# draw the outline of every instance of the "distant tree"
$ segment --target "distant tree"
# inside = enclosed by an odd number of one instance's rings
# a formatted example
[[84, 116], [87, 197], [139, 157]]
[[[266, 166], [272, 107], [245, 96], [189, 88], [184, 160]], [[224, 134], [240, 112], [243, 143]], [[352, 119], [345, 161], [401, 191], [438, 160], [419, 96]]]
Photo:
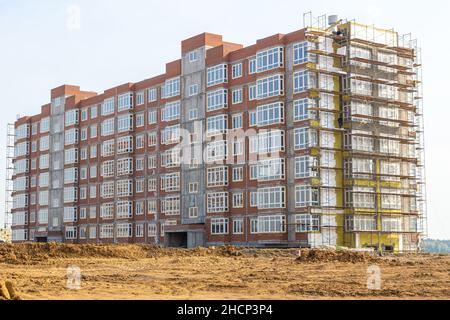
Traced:
[[424, 241], [424, 248], [425, 252], [430, 253], [450, 253], [450, 240], [442, 240], [428, 239]]

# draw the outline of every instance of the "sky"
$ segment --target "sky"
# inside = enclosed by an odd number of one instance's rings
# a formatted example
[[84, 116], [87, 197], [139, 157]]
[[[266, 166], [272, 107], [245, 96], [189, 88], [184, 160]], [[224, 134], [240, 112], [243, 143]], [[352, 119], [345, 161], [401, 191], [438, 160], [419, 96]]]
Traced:
[[278, 33], [287, 33], [303, 28], [303, 13], [311, 11], [315, 16], [336, 14], [344, 18], [389, 29], [394, 27], [400, 34], [413, 33], [423, 50], [424, 99], [427, 163], [429, 233], [430, 238], [450, 239], [450, 164], [450, 130], [448, 124], [450, 117], [450, 108], [448, 101], [450, 66], [448, 61], [450, 50], [448, 15], [450, 11], [450, 2], [439, 0], [418, 1], [414, 0], [404, 1], [381, 0], [373, 1], [358, 1], [240, 0], [217, 1], [213, 0], [168, 0], [164, 1], [148, 0], [39, 0], [0, 0], [0, 91], [1, 95], [0, 144], [0, 226], [4, 209], [4, 197], [6, 124], [14, 122], [17, 116], [39, 114], [40, 106], [49, 102], [51, 89], [64, 84], [80, 85], [83, 90], [100, 92], [123, 83], [140, 81], [163, 73], [166, 63], [180, 58], [180, 44], [182, 40], [206, 31], [223, 35], [225, 41], [251, 45], [258, 39]]

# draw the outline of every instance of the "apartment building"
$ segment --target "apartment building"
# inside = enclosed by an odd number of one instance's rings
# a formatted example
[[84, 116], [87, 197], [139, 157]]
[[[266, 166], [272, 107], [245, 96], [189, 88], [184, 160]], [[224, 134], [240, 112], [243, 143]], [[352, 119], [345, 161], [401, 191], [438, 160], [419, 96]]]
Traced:
[[394, 32], [331, 17], [328, 25], [306, 25], [303, 29], [287, 34], [277, 34], [260, 40], [248, 47], [224, 41], [220, 35], [205, 33], [183, 41], [181, 45], [181, 59], [167, 64], [165, 73], [138, 83], [129, 83], [107, 90], [103, 94], [81, 91], [79, 87], [66, 85], [51, 90], [51, 102], [43, 107], [38, 115], [20, 118], [15, 124], [14, 185], [12, 218], [14, 243], [23, 241], [81, 243], [145, 243], [181, 247], [209, 246], [226, 244], [261, 247], [295, 247], [342, 246], [400, 252], [417, 251], [426, 230], [426, 212], [420, 50], [414, 40]]

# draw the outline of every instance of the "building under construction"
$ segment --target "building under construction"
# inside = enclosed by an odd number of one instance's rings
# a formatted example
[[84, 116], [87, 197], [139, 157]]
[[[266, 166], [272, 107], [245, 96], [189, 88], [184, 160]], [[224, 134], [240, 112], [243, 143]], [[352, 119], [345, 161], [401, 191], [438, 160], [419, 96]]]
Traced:
[[13, 189], [12, 224], [14, 242], [31, 241], [53, 241], [73, 243], [148, 243], [185, 247], [207, 246], [227, 244], [261, 247], [300, 247], [340, 246], [398, 252], [417, 252], [426, 233], [426, 204], [423, 115], [420, 48], [411, 36], [329, 16], [314, 17], [306, 13], [303, 29], [285, 35], [277, 34], [260, 40], [248, 47], [222, 40], [222, 36], [205, 33], [181, 42], [181, 59], [167, 64], [166, 73], [137, 83], [127, 83], [99, 94], [82, 91], [76, 86], [63, 86], [52, 90], [50, 104], [43, 106], [39, 115], [21, 118], [15, 123]]

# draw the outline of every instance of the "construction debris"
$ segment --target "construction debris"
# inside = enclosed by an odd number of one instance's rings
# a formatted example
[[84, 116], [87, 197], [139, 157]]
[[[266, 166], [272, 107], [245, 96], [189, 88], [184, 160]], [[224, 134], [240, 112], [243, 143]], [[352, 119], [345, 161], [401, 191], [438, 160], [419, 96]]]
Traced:
[[302, 249], [296, 261], [302, 263], [312, 263], [341, 262], [356, 263], [373, 262], [377, 262], [379, 259], [374, 252], [362, 252], [350, 250], [318, 249]]

